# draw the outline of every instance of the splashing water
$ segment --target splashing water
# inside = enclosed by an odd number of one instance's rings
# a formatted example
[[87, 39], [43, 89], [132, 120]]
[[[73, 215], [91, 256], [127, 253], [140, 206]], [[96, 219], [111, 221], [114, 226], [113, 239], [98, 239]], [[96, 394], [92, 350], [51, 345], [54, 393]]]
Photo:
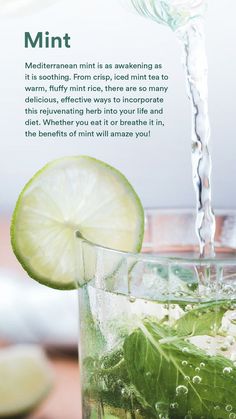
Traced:
[[184, 64], [187, 76], [189, 96], [192, 104], [193, 123], [192, 136], [192, 159], [193, 181], [196, 193], [197, 205], [196, 231], [199, 242], [201, 257], [214, 257], [215, 216], [212, 209], [211, 196], [211, 173], [212, 167], [209, 149], [210, 127], [208, 109], [208, 90], [207, 79], [208, 69], [206, 56], [203, 24], [201, 19], [205, 12], [206, 8], [206, 0], [131, 0], [131, 3], [140, 14], [157, 22], [168, 26], [175, 31], [182, 44], [184, 52]]
[[172, 29], [175, 30], [183, 26], [188, 23], [193, 19], [203, 16], [206, 9], [206, 0], [130, 0], [132, 4], [135, 8], [140, 14], [153, 20], [157, 22], [168, 26]]

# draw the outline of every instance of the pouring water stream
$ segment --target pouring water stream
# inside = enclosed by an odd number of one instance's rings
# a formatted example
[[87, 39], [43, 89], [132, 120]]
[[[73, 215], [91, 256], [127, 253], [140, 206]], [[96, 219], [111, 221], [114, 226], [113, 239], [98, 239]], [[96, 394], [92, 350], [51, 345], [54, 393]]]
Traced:
[[186, 72], [189, 96], [192, 106], [192, 170], [193, 182], [196, 194], [196, 206], [197, 210], [196, 221], [196, 233], [198, 238], [200, 251], [200, 257], [214, 257], [215, 218], [212, 206], [211, 173], [212, 169], [211, 157], [209, 149], [210, 131], [210, 126], [208, 108], [208, 85], [207, 81], [208, 71], [203, 25], [202, 18], [205, 12], [206, 6], [206, 0], [130, 0], [137, 11], [142, 15], [157, 22], [168, 26], [175, 31], [182, 45], [184, 53], [184, 65]]

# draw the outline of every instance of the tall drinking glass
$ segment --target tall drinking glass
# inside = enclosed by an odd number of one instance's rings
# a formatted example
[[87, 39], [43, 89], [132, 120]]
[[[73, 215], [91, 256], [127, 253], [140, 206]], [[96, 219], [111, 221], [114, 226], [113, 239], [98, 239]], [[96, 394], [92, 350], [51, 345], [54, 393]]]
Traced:
[[146, 233], [143, 254], [132, 254], [120, 252], [94, 245], [78, 238], [78, 247], [82, 253], [83, 271], [79, 278], [84, 280], [84, 286], [79, 290], [80, 328], [79, 346], [83, 405], [83, 419], [100, 418], [112, 419], [193, 418], [236, 418], [236, 257], [236, 213], [217, 215], [217, 255], [215, 259], [202, 260], [193, 254], [196, 249], [194, 241], [194, 213], [147, 211], [146, 216]]

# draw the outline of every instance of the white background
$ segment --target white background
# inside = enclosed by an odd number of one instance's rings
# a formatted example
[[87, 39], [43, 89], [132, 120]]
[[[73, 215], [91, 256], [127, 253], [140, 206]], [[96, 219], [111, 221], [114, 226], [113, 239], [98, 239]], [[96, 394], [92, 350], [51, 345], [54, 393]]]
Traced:
[[[0, 22], [1, 50], [0, 86], [1, 90], [0, 103], [1, 112], [0, 177], [0, 210], [11, 212], [20, 190], [29, 178], [48, 161], [63, 155], [87, 154], [103, 160], [117, 167], [128, 177], [140, 196], [145, 206], [170, 207], [194, 207], [195, 203], [191, 179], [190, 144], [191, 127], [190, 120], [190, 107], [185, 90], [185, 80], [181, 60], [181, 49], [175, 36], [169, 29], [141, 17], [123, 7], [121, 0], [63, 0], [26, 16], [23, 10], [21, 16], [2, 17]], [[77, 140], [45, 140], [32, 141], [24, 139], [24, 61], [70, 62], [87, 62], [98, 61], [103, 62], [162, 62], [170, 76], [170, 90], [168, 104], [166, 110], [169, 125], [163, 129], [155, 128], [151, 140], [141, 141]], [[213, 200], [215, 208], [236, 208], [235, 178], [236, 172], [236, 140], [235, 135], [236, 61], [235, 44], [236, 32], [235, 23], [236, 7], [235, 0], [209, 0], [209, 9], [206, 24], [206, 35], [209, 63], [209, 100], [212, 131], [213, 181]], [[48, 30], [52, 36], [59, 36], [68, 31], [72, 39], [72, 49], [52, 50], [24, 49], [24, 32], [29, 31], [33, 33]], [[34, 0], [34, 6], [44, 3]]]

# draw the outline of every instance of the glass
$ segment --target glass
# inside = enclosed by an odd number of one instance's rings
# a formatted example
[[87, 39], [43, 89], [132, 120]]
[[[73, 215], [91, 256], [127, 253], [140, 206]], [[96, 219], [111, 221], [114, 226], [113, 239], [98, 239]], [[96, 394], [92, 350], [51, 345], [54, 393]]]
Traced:
[[158, 211], [147, 211], [145, 240], [142, 254], [132, 254], [120, 252], [94, 245], [78, 238], [78, 247], [82, 252], [83, 272], [78, 273], [85, 284], [79, 291], [80, 323], [79, 345], [83, 406], [83, 419], [122, 419], [183, 418], [187, 419], [236, 418], [236, 271], [236, 212], [217, 214], [216, 258], [205, 260], [197, 258], [194, 231], [195, 214], [190, 212]]

